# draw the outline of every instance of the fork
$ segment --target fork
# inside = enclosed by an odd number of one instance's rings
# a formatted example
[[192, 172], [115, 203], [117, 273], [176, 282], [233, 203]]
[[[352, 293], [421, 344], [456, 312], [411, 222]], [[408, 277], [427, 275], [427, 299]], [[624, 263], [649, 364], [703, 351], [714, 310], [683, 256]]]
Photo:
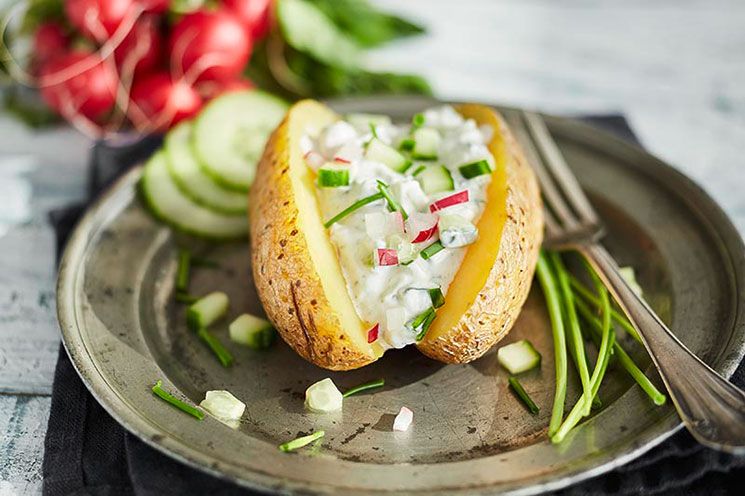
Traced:
[[522, 111], [514, 124], [515, 134], [538, 178], [544, 199], [545, 235], [544, 246], [556, 250], [574, 250], [582, 254], [591, 264], [636, 328], [662, 379], [685, 426], [700, 443], [715, 449], [736, 454], [745, 454], [745, 393], [718, 374], [690, 351], [667, 327], [642, 298], [635, 293], [621, 275], [617, 263], [600, 243], [604, 230], [602, 223], [567, 164], [541, 116], [535, 112]]

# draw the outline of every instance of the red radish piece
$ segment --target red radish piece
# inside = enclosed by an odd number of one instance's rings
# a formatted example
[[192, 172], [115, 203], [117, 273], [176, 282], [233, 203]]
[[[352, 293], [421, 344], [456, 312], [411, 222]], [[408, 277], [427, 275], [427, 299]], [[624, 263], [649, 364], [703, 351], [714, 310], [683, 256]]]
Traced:
[[375, 251], [375, 266], [394, 266], [399, 264], [398, 255], [396, 249], [378, 248]]
[[34, 60], [43, 63], [47, 61], [52, 57], [65, 51], [69, 41], [67, 36], [62, 26], [56, 22], [51, 21], [40, 24], [34, 34], [33, 51]]
[[103, 34], [110, 36], [114, 34], [126, 16], [130, 14], [130, 10], [137, 7], [137, 0], [65, 0], [65, 13], [71, 24], [85, 36], [95, 41], [105, 41], [101, 39]]
[[338, 163], [349, 164], [351, 163], [351, 161], [343, 157], [337, 156], [335, 156], [333, 160]]
[[270, 16], [272, 4], [272, 0], [224, 0], [223, 4], [238, 17], [248, 31], [253, 40], [258, 40], [264, 37], [268, 33], [270, 26]]
[[408, 232], [412, 235], [411, 243], [421, 243], [429, 240], [434, 237], [437, 231], [438, 223], [439, 219], [437, 215], [430, 213], [423, 213], [415, 212], [410, 214], [408, 220]]
[[256, 88], [250, 80], [244, 79], [239, 80], [217, 81], [207, 81], [199, 83], [195, 86], [197, 90], [204, 99], [208, 100], [229, 92], [236, 91], [248, 90]]
[[186, 15], [174, 25], [169, 41], [169, 51], [171, 59], [172, 75], [177, 78], [184, 76], [189, 83], [208, 81], [227, 81], [237, 79], [250, 58], [252, 47], [252, 42], [239, 20], [227, 10], [207, 11], [201, 10]]
[[137, 20], [133, 28], [114, 51], [115, 59], [122, 72], [130, 71], [136, 75], [143, 75], [156, 67], [160, 60], [162, 45], [162, 41], [157, 15], [145, 15]]
[[368, 342], [368, 343], [372, 343], [376, 341], [378, 339], [379, 333], [379, 323], [377, 323], [370, 329], [369, 329], [367, 338]]
[[182, 80], [174, 80], [166, 73], [156, 73], [136, 82], [132, 88], [129, 115], [136, 127], [141, 130], [156, 130], [163, 131], [183, 120], [195, 116], [201, 108], [203, 101], [195, 89]]
[[304, 156], [304, 158], [308, 166], [315, 170], [322, 166], [325, 162], [325, 160], [320, 154], [312, 150], [307, 152]]
[[468, 202], [469, 200], [469, 190], [464, 190], [453, 194], [436, 201], [431, 204], [429, 208], [431, 212], [436, 212], [455, 205]]
[[[112, 109], [115, 103], [117, 84], [117, 77], [112, 68], [101, 61], [98, 55], [89, 51], [77, 50], [53, 59], [42, 66], [39, 80], [42, 98], [54, 110], [69, 120], [74, 119], [77, 115], [81, 115], [90, 120], [97, 120], [104, 114]], [[94, 64], [82, 71], [74, 68], [83, 61], [89, 61]], [[64, 75], [67, 71], [71, 71], [69, 77]], [[60, 81], [51, 85], [51, 81]]]

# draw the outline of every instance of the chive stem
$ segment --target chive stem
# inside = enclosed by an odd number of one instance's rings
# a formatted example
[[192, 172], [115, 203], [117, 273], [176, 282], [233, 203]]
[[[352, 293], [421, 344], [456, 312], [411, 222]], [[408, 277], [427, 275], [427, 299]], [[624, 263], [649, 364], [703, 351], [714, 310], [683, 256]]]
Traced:
[[380, 192], [358, 200], [345, 209], [340, 212], [330, 219], [324, 223], [324, 227], [328, 228], [335, 223], [341, 220], [355, 211], [364, 206], [377, 200], [384, 199], [384, 195]]
[[524, 389], [518, 378], [514, 376], [510, 376], [508, 380], [509, 384], [518, 397], [524, 404], [527, 408], [531, 414], [535, 415], [539, 413], [539, 408], [533, 401], [528, 394]]
[[567, 359], [565, 329], [563, 323], [560, 296], [548, 258], [545, 251], [541, 251], [538, 260], [536, 273], [543, 291], [547, 306], [551, 323], [555, 357], [556, 379], [555, 391], [548, 433], [551, 437], [558, 429], [562, 421], [567, 385]]
[[[569, 277], [571, 286], [579, 295], [597, 308], [600, 308], [601, 303], [598, 297], [578, 279], [574, 276], [570, 274]], [[611, 309], [611, 313], [612, 319], [616, 322], [630, 335], [639, 343], [643, 344], [638, 332], [624, 315], [614, 309]]]
[[345, 398], [359, 393], [367, 390], [379, 388], [385, 386], [385, 380], [382, 378], [369, 382], [361, 384], [352, 388], [341, 395]]
[[289, 452], [303, 447], [325, 436], [325, 431], [321, 430], [313, 433], [309, 435], [300, 437], [279, 445], [278, 449], [284, 452]]
[[189, 251], [184, 249], [179, 250], [176, 283], [176, 290], [180, 292], [188, 292], [188, 290], [190, 275], [191, 255]]
[[390, 192], [388, 185], [383, 182], [379, 180], [377, 182], [379, 191], [383, 196], [388, 204], [389, 210], [392, 211], [396, 211], [400, 212], [404, 220], [408, 220], [408, 215], [401, 205], [394, 199]]
[[420, 255], [423, 259], [428, 260], [438, 253], [444, 249], [444, 247], [441, 242], [437, 240], [423, 249], [420, 253]]
[[162, 381], [158, 380], [152, 388], [152, 392], [157, 396], [171, 405], [196, 418], [199, 420], [203, 420], [205, 416], [203, 411], [177, 398], [162, 388]]
[[231, 366], [233, 362], [233, 355], [224, 347], [220, 341], [205, 328], [198, 328], [197, 335], [203, 340], [218, 359], [223, 366], [227, 368]]
[[191, 304], [199, 300], [199, 297], [194, 296], [182, 291], [177, 291], [175, 295], [176, 301], [180, 303]]

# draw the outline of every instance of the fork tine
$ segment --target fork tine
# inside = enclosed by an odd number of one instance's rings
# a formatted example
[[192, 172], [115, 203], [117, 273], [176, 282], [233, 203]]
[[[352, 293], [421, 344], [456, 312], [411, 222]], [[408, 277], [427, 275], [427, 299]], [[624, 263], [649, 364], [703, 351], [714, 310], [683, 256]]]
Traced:
[[599, 220], [594, 210], [574, 175], [569, 168], [563, 156], [558, 148], [541, 116], [533, 112], [522, 111], [530, 133], [545, 160], [544, 164], [551, 172], [559, 186], [565, 193], [567, 199], [582, 221], [586, 223], [598, 224]]
[[[522, 148], [529, 163], [532, 165], [541, 186], [541, 192], [547, 207], [546, 211], [552, 211], [553, 230], [558, 233], [562, 224], [568, 228], [576, 227], [577, 223], [575, 216], [571, 211], [557, 187], [541, 156], [536, 149], [531, 139], [522, 116], [515, 119], [512, 126], [516, 137]], [[550, 218], [547, 214], [546, 219]], [[547, 228], [550, 226], [547, 222]]]

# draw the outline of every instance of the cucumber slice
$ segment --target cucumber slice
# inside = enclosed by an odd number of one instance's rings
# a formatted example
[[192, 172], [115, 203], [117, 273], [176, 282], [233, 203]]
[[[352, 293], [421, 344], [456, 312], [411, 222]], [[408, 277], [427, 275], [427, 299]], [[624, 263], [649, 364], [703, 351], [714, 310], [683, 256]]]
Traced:
[[284, 116], [287, 109], [286, 103], [275, 97], [257, 90], [229, 92], [211, 101], [201, 112], [194, 122], [192, 137], [196, 157], [207, 173], [223, 186], [233, 190], [244, 192], [248, 190], [254, 178], [256, 165], [262, 154], [268, 137]]
[[375, 127], [382, 125], [391, 125], [391, 119], [388, 115], [361, 113], [351, 113], [346, 116], [346, 121], [358, 130], [365, 132], [369, 130], [371, 125]]
[[382, 163], [398, 173], [403, 173], [411, 166], [411, 162], [403, 155], [393, 148], [384, 143], [378, 139], [372, 138], [368, 144], [365, 153], [365, 159], [371, 161]]
[[431, 166], [421, 169], [417, 169], [414, 175], [424, 191], [428, 196], [439, 192], [454, 190], [454, 182], [450, 172], [444, 165], [438, 166]]
[[440, 142], [440, 135], [437, 130], [430, 128], [418, 128], [413, 134], [414, 145], [412, 151], [412, 157], [416, 159], [427, 160], [435, 160], [438, 155], [438, 150]]
[[218, 213], [197, 204], [182, 193], [169, 173], [165, 152], [158, 152], [146, 163], [140, 183], [141, 193], [147, 205], [153, 214], [158, 218], [178, 229], [191, 234], [212, 239], [234, 239], [248, 236], [248, 222], [245, 216], [230, 216]]
[[246, 215], [248, 201], [246, 194], [226, 189], [222, 187], [211, 178], [200, 166], [193, 154], [190, 140], [192, 129], [192, 123], [185, 122], [180, 124], [166, 135], [164, 148], [168, 162], [169, 171], [177, 185], [190, 199], [212, 210], [229, 215]]
[[187, 309], [187, 322], [191, 328], [195, 330], [207, 327], [223, 316], [227, 312], [229, 304], [229, 298], [224, 292], [213, 292], [201, 298]]
[[326, 165], [318, 170], [318, 186], [324, 188], [332, 188], [345, 186], [349, 186], [349, 169], [345, 168]]
[[518, 374], [539, 366], [541, 362], [541, 355], [535, 349], [531, 343], [527, 340], [522, 340], [502, 347], [498, 350], [497, 357], [500, 364], [512, 374]]
[[488, 162], [485, 160], [480, 160], [478, 161], [462, 165], [458, 168], [461, 174], [465, 179], [470, 179], [478, 176], [487, 174], [491, 173], [491, 169]]
[[249, 314], [242, 314], [229, 325], [229, 335], [231, 340], [255, 350], [261, 350], [269, 348], [274, 340], [276, 334], [271, 323], [266, 320], [259, 318]]

